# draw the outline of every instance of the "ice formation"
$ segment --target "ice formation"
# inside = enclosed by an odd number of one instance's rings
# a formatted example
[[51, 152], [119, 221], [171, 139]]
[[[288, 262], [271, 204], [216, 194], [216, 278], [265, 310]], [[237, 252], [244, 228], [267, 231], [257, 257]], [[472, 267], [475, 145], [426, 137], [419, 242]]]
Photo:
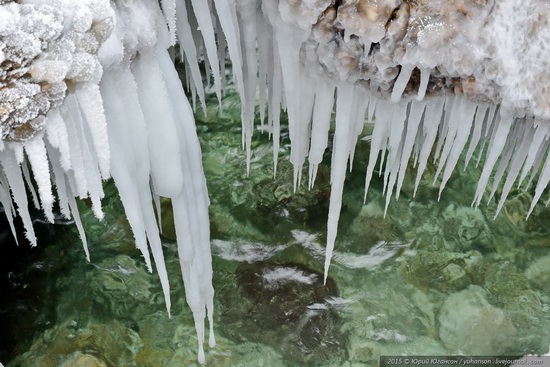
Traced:
[[[42, 207], [48, 220], [53, 220], [54, 188], [62, 214], [74, 217], [88, 255], [74, 197], [90, 197], [95, 214], [101, 219], [102, 181], [112, 176], [119, 190], [137, 245], [151, 270], [150, 250], [159, 273], [169, 309], [169, 287], [153, 204], [161, 196], [172, 199], [185, 292], [194, 314], [199, 343], [199, 360], [203, 362], [204, 318], [210, 321], [210, 345], [214, 345], [212, 329], [213, 294], [208, 222], [208, 199], [191, 109], [166, 49], [178, 42], [193, 100], [205, 105], [205, 91], [198, 63], [203, 60], [219, 99], [225, 84], [225, 57], [231, 58], [234, 80], [241, 96], [243, 145], [249, 169], [256, 110], [263, 126], [273, 137], [274, 173], [280, 144], [280, 109], [287, 109], [295, 189], [301, 184], [303, 168], [308, 161], [308, 185], [314, 184], [317, 168], [328, 145], [331, 116], [335, 110], [335, 128], [332, 146], [331, 192], [325, 262], [326, 278], [335, 243], [347, 165], [353, 161], [355, 146], [366, 121], [374, 124], [366, 176], [365, 198], [377, 164], [382, 168], [387, 208], [394, 193], [398, 198], [408, 163], [412, 159], [417, 167], [417, 187], [430, 158], [438, 164], [436, 179], [441, 178], [441, 193], [465, 150], [467, 165], [476, 151], [486, 156], [472, 205], [478, 206], [487, 190], [491, 201], [500, 186], [499, 211], [513, 185], [536, 185], [530, 214], [550, 181], [550, 115], [548, 3], [530, 0], [518, 4], [515, 0], [307, 0], [167, 0], [157, 1], [57, 0], [0, 0], [0, 165], [0, 199], [11, 225], [16, 209], [25, 226], [30, 243], [35, 244], [25, 185], [29, 186], [34, 205]], [[28, 164], [39, 190], [34, 195]]]

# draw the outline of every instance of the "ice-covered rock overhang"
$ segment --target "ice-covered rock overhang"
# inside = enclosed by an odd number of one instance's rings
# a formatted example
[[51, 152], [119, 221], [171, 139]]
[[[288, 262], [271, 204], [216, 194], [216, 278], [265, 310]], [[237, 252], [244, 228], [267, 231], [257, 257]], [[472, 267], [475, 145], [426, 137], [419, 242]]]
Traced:
[[[466, 150], [466, 165], [475, 154], [484, 161], [473, 205], [479, 205], [486, 190], [490, 201], [500, 186], [499, 210], [513, 185], [535, 185], [532, 210], [550, 181], [549, 140], [550, 133], [549, 4], [540, 1], [488, 0], [453, 1], [435, 0], [162, 0], [159, 7], [156, 1], [60, 0], [0, 0], [0, 120], [2, 139], [0, 143], [0, 200], [11, 223], [16, 212], [22, 218], [30, 243], [37, 244], [28, 212], [27, 191], [51, 221], [56, 200], [62, 214], [75, 220], [87, 247], [74, 198], [90, 198], [96, 215], [101, 218], [102, 181], [112, 176], [117, 186], [137, 243], [150, 270], [152, 253], [170, 309], [169, 288], [154, 206], [160, 195], [173, 201], [180, 259], [187, 299], [194, 313], [199, 342], [199, 360], [203, 361], [204, 318], [208, 312], [211, 324], [213, 295], [208, 220], [208, 200], [193, 116], [167, 49], [178, 43], [193, 101], [205, 104], [203, 80], [198, 64], [203, 61], [219, 98], [224, 88], [225, 60], [231, 59], [233, 76], [242, 100], [243, 145], [250, 163], [252, 134], [257, 110], [261, 126], [272, 134], [276, 172], [282, 109], [287, 111], [295, 185], [299, 186], [304, 166], [308, 161], [308, 181], [311, 186], [328, 143], [332, 115], [335, 111], [335, 128], [332, 146], [332, 188], [328, 221], [326, 274], [335, 242], [346, 170], [365, 122], [374, 123], [366, 179], [366, 193], [377, 162], [383, 168], [387, 205], [394, 193], [398, 198], [408, 162], [412, 159], [417, 167], [417, 186], [429, 159], [438, 162], [437, 176], [441, 176], [441, 191]], [[39, 189], [35, 194], [31, 176]]]

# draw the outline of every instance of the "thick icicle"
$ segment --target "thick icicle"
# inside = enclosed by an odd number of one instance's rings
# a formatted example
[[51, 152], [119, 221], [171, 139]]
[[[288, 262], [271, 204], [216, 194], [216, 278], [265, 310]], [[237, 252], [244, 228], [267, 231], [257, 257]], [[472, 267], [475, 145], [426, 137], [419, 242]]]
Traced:
[[478, 144], [481, 137], [483, 126], [488, 123], [488, 119], [487, 112], [489, 108], [489, 104], [481, 103], [483, 104], [478, 104], [478, 108], [476, 113], [473, 130], [470, 141], [469, 147], [467, 151], [465, 160], [464, 169], [465, 170]]
[[396, 195], [396, 199], [399, 199], [401, 189], [412, 150], [418, 134], [418, 129], [422, 120], [426, 106], [426, 102], [418, 102], [414, 100], [411, 103], [410, 110], [407, 122], [407, 127], [405, 139], [403, 147], [399, 169], [399, 174], [397, 182]]
[[110, 159], [109, 155], [107, 129], [102, 99], [97, 85], [91, 84], [87, 84], [76, 89], [75, 94], [78, 100], [78, 104], [82, 112], [84, 119], [88, 125], [91, 136], [97, 159], [102, 179], [109, 179], [109, 165]]
[[418, 92], [417, 99], [418, 101], [422, 101], [424, 99], [428, 84], [431, 72], [431, 68], [421, 68], [420, 70], [421, 74], [421, 78], [419, 87]]
[[408, 107], [408, 103], [399, 103], [394, 113], [390, 127], [390, 135], [388, 141], [388, 147], [390, 151], [388, 155], [388, 159], [385, 173], [384, 174], [384, 186], [383, 191], [386, 195], [386, 200], [384, 212], [384, 217], [386, 216], [393, 190], [398, 174], [401, 160], [400, 159], [403, 153], [403, 142], [405, 141], [406, 131], [405, 127]]
[[184, 52], [186, 60], [185, 64], [188, 68], [190, 72], [185, 74], [188, 78], [191, 75], [193, 81], [191, 89], [197, 93], [202, 107], [206, 114], [206, 107], [203, 83], [199, 67], [196, 45], [192, 34], [190, 25], [187, 20], [188, 18], [185, 0], [176, 0], [176, 11], [179, 16], [176, 18], [177, 30], [177, 36], [181, 47]]
[[491, 172], [506, 143], [507, 137], [514, 119], [510, 112], [501, 108], [500, 113], [501, 117], [491, 145], [479, 180], [472, 206], [478, 206], [485, 191], [489, 178]]
[[391, 97], [391, 101], [395, 103], [399, 102], [409, 80], [413, 71], [414, 67], [409, 65], [402, 65], [400, 73], [394, 85]]
[[30, 171], [29, 170], [27, 161], [22, 161], [24, 162], [20, 162], [22, 174], [25, 181], [30, 192], [32, 201], [34, 205], [35, 209], [40, 210], [40, 202], [34, 186]]
[[[187, 301], [193, 312], [199, 345], [199, 362], [204, 363], [204, 351], [202, 346], [204, 339], [204, 317], [208, 317], [210, 329], [209, 338], [209, 344], [212, 348], [215, 344], [213, 329], [213, 301], [214, 291], [212, 285], [212, 271], [208, 214], [208, 208], [209, 202], [205, 180], [202, 168], [200, 144], [196, 135], [193, 114], [188, 103], [181, 103], [186, 100], [175, 70], [166, 54], [158, 52], [157, 57], [168, 92], [178, 125], [177, 133], [181, 143], [181, 169], [183, 173], [184, 184], [182, 194], [173, 198], [174, 216], [178, 213], [179, 233], [188, 230], [192, 241], [188, 244], [178, 237], [178, 249], [186, 293]], [[189, 212], [185, 219], [185, 211]]]
[[137, 60], [133, 63], [132, 70], [138, 85], [138, 94], [141, 107], [143, 111], [148, 129], [148, 141], [153, 183], [156, 191], [159, 195], [169, 197], [176, 197], [180, 195], [183, 185], [183, 175], [181, 171], [181, 165], [180, 144], [171, 107], [168, 103], [168, 97], [165, 85], [160, 75], [161, 71], [152, 52], [143, 52]]
[[242, 32], [240, 34], [242, 38], [242, 44], [244, 77], [244, 98], [241, 104], [241, 115], [243, 134], [243, 145], [246, 150], [246, 156], [247, 176], [250, 172], [251, 148], [251, 142], [254, 125], [255, 111], [255, 100], [257, 80], [257, 50], [256, 39], [257, 29], [256, 25], [257, 9], [257, 0], [237, 0], [239, 12], [238, 13]]
[[464, 98], [460, 98], [453, 106], [449, 123], [449, 132], [442, 153], [436, 175], [436, 180], [445, 163], [445, 169], [439, 191], [438, 200], [440, 199], [441, 194], [455, 167], [466, 144], [471, 131], [471, 127], [476, 111], [477, 106], [473, 103]]
[[335, 88], [324, 80], [320, 80], [317, 85], [313, 113], [311, 132], [310, 147], [308, 158], [309, 164], [309, 188], [312, 188], [315, 180], [318, 166], [321, 162], [328, 143], [328, 137], [330, 126], [331, 115], [334, 104], [334, 98]]
[[0, 152], [0, 162], [7, 179], [9, 186], [11, 189], [14, 200], [17, 205], [19, 215], [22, 219], [25, 230], [25, 234], [32, 246], [37, 246], [36, 238], [32, 224], [32, 221], [29, 214], [27, 196], [25, 190], [25, 185], [21, 174], [21, 170], [14, 153], [10, 146]]
[[170, 33], [170, 44], [175, 46], [176, 40], [176, 0], [161, 0], [162, 10], [167, 23]]
[[493, 180], [493, 185], [490, 194], [489, 194], [487, 202], [490, 203], [496, 192], [507, 168], [517, 147], [519, 148], [520, 141], [525, 135], [527, 131], [525, 122], [522, 118], [522, 120], [516, 120], [509, 134], [508, 139], [501, 155], [498, 167], [494, 175]]
[[413, 197], [415, 196], [423, 173], [427, 165], [428, 159], [434, 143], [442, 116], [445, 101], [441, 98], [435, 98], [429, 101], [428, 100], [423, 122], [423, 135], [425, 136], [419, 156], [418, 160], [419, 162], [415, 183], [415, 187]]
[[536, 126], [536, 133], [533, 138], [532, 142], [530, 146], [528, 154], [520, 175], [518, 182], [518, 189], [526, 177], [530, 169], [534, 167], [536, 158], [540, 149], [543, 145], [543, 140], [547, 140], [550, 133], [550, 123], [547, 122], [537, 121]]
[[60, 162], [64, 171], [69, 171], [71, 167], [70, 146], [66, 127], [58, 109], [50, 110], [47, 116], [46, 131], [46, 135], [50, 144], [60, 152]]
[[343, 189], [349, 155], [348, 146], [350, 130], [350, 113], [353, 109], [354, 93], [354, 87], [350, 85], [338, 86], [337, 93], [336, 122], [336, 128], [333, 147], [334, 153], [332, 162], [331, 179], [332, 184], [331, 189], [329, 211], [327, 229], [327, 240], [324, 270], [324, 282], [327, 278], [335, 242], [342, 201]]
[[38, 187], [41, 205], [47, 219], [50, 223], [54, 223], [53, 208], [54, 198], [52, 192], [50, 173], [50, 169], [45, 146], [41, 136], [39, 136], [25, 143], [25, 150], [32, 167], [34, 177]]
[[518, 149], [514, 155], [506, 180], [503, 186], [501, 196], [497, 206], [497, 209], [495, 213], [495, 219], [498, 214], [502, 208], [509, 192], [513, 185], [528, 154], [531, 145], [535, 135], [536, 129], [532, 127], [529, 127]]
[[191, 0], [193, 8], [200, 30], [202, 34], [210, 67], [214, 76], [215, 90], [219, 101], [221, 101], [221, 78], [219, 66], [219, 62], [217, 54], [217, 50], [214, 32], [214, 28], [212, 22], [211, 13], [208, 5], [202, 0]]
[[4, 209], [4, 212], [6, 216], [13, 236], [15, 240], [17, 245], [19, 245], [19, 243], [13, 220], [15, 211], [13, 207], [13, 203], [10, 195], [8, 186], [4, 180], [0, 179], [0, 203]]
[[377, 109], [375, 122], [371, 142], [368, 164], [366, 173], [364, 197], [364, 202], [366, 202], [369, 186], [378, 157], [380, 151], [384, 151], [388, 137], [393, 105], [389, 102], [383, 101], [379, 101], [376, 108]]

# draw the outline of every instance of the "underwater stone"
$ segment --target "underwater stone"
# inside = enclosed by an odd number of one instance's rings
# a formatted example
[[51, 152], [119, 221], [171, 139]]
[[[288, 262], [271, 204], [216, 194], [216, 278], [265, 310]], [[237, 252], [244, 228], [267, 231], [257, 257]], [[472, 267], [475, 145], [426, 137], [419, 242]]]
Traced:
[[[287, 358], [313, 363], [319, 363], [329, 358], [343, 355], [345, 351], [345, 339], [339, 330], [341, 320], [326, 301], [338, 295], [336, 284], [330, 277], [324, 286], [322, 274], [311, 270], [302, 265], [260, 261], [250, 264], [242, 264], [236, 271], [237, 287], [230, 289], [219, 289], [223, 301], [222, 316], [225, 337], [238, 340], [257, 340], [278, 350]], [[237, 325], [234, 320], [238, 320], [238, 333], [236, 334]]]
[[548, 255], [538, 259], [532, 264], [529, 266], [525, 272], [525, 275], [531, 284], [535, 287], [543, 289], [550, 292], [550, 255]]
[[449, 290], [460, 290], [473, 283], [479, 278], [479, 268], [483, 259], [482, 255], [476, 251], [469, 251], [464, 253], [454, 252], [449, 252], [443, 248], [439, 249], [435, 249], [430, 246], [423, 248], [421, 243], [414, 249], [417, 252], [412, 256], [405, 257], [401, 264], [401, 270], [405, 279], [410, 283], [422, 290], [435, 289], [445, 292]]
[[65, 360], [60, 367], [107, 367], [105, 362], [92, 355], [79, 352], [76, 352]]
[[[18, 357], [13, 361], [15, 365], [23, 367], [79, 367], [84, 366], [88, 367], [119, 366], [138, 367], [135, 363], [137, 352], [144, 347], [138, 333], [117, 321], [99, 324], [93, 322], [81, 328], [76, 328], [71, 323], [59, 325], [55, 328], [49, 329], [36, 338], [28, 351]], [[76, 362], [89, 363], [82, 365]]]
[[98, 310], [103, 310], [109, 314], [115, 315], [121, 319], [139, 319], [144, 315], [150, 312], [151, 304], [153, 302], [151, 289], [153, 286], [151, 276], [131, 258], [125, 255], [118, 255], [104, 260], [88, 272], [86, 276], [89, 278], [89, 285], [91, 296]]
[[471, 285], [470, 287], [460, 292], [453, 294], [447, 298], [442, 307], [438, 317], [440, 325], [439, 332], [440, 339], [449, 350], [454, 353], [463, 353], [467, 355], [495, 355], [511, 353], [515, 353], [515, 344], [518, 332], [510, 318], [503, 310], [491, 305], [487, 300], [487, 292], [479, 286]]

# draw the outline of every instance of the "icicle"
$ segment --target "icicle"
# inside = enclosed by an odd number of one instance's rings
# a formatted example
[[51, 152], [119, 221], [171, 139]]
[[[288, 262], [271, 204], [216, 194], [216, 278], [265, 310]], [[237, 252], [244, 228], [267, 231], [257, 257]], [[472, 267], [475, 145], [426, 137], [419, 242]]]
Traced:
[[324, 269], [324, 280], [326, 283], [337, 232], [337, 227], [339, 219], [342, 201], [343, 189], [348, 159], [349, 155], [348, 146], [350, 130], [350, 113], [353, 109], [354, 89], [352, 85], [347, 84], [338, 87], [337, 91], [336, 124], [336, 128], [333, 147], [334, 153], [331, 165], [331, 178], [332, 185], [331, 189], [329, 211], [327, 229], [327, 238], [326, 253]]
[[155, 189], [159, 195], [169, 197], [177, 197], [181, 192], [183, 185], [183, 177], [181, 171], [180, 143], [178, 139], [177, 128], [173, 119], [173, 112], [167, 102], [168, 98], [165, 86], [160, 76], [160, 69], [153, 55], [145, 52], [133, 63], [132, 70], [138, 85], [138, 95], [148, 129], [149, 155], [151, 162], [152, 177]]
[[50, 144], [46, 143], [46, 148], [47, 152], [53, 172], [53, 176], [56, 188], [59, 208], [63, 216], [67, 219], [71, 219], [71, 213], [69, 207], [69, 203], [67, 195], [66, 183], [66, 179], [65, 174], [61, 165], [60, 153]]
[[177, 29], [177, 34], [180, 45], [184, 52], [185, 53], [186, 61], [185, 65], [188, 66], [190, 73], [186, 73], [187, 78], [191, 74], [194, 88], [190, 88], [197, 93], [204, 112], [206, 113], [206, 108], [203, 84], [198, 62], [197, 50], [189, 22], [187, 21], [188, 17], [186, 5], [184, 0], [176, 0], [176, 11], [178, 15], [176, 19]]
[[487, 202], [490, 203], [499, 186], [501, 180], [517, 148], [519, 148], [520, 141], [525, 135], [528, 130], [524, 119], [516, 120], [512, 127], [512, 131], [509, 133], [508, 139], [501, 155], [498, 167], [494, 175], [492, 188], [488, 198]]
[[282, 91], [282, 87], [283, 81], [280, 60], [278, 53], [278, 47], [274, 38], [272, 50], [273, 52], [273, 62], [274, 62], [272, 79], [269, 80], [271, 86], [270, 90], [269, 107], [269, 123], [271, 126], [273, 146], [273, 151], [274, 177], [276, 177], [277, 169], [278, 155], [280, 144], [280, 116], [283, 92]]
[[267, 86], [268, 74], [273, 72], [273, 60], [269, 60], [270, 48], [270, 38], [272, 38], [270, 26], [264, 17], [260, 7], [257, 7], [256, 18], [257, 37], [258, 49], [258, 75], [259, 95], [258, 104], [260, 116], [260, 123], [263, 129], [265, 118], [267, 96]]
[[529, 148], [529, 151], [518, 181], [518, 189], [526, 177], [529, 171], [533, 166], [537, 156], [540, 149], [543, 144], [543, 140], [547, 139], [550, 132], [550, 124], [544, 121], [544, 122], [537, 119], [536, 122], [536, 133], [533, 138], [532, 143]]
[[107, 133], [107, 129], [104, 112], [102, 99], [97, 85], [90, 83], [76, 89], [75, 94], [84, 119], [86, 122], [91, 134], [93, 144], [95, 151], [94, 155], [97, 159], [102, 179], [109, 179], [109, 147]]
[[355, 152], [358, 139], [364, 128], [366, 115], [370, 99], [363, 89], [357, 88], [354, 96], [355, 98], [354, 103], [353, 101], [355, 107], [353, 120], [350, 122], [352, 125], [352, 131], [349, 138], [349, 168], [350, 172], [352, 172]]
[[464, 98], [460, 98], [454, 103], [449, 122], [448, 135], [440, 159], [438, 168], [435, 176], [434, 183], [441, 171], [445, 163], [445, 169], [439, 191], [438, 200], [439, 201], [441, 194], [457, 163], [463, 151], [469, 137], [477, 106], [473, 103]]
[[250, 172], [251, 144], [255, 114], [255, 102], [257, 75], [257, 54], [256, 39], [257, 29], [256, 24], [257, 4], [257, 0], [238, 0], [239, 20], [242, 32], [240, 33], [242, 40], [243, 63], [244, 71], [244, 99], [241, 104], [241, 115], [243, 134], [244, 139], [243, 143], [246, 150], [246, 156], [247, 176]]
[[[75, 172], [76, 185], [79, 187], [81, 198], [90, 197], [92, 204], [92, 208], [96, 217], [101, 220], [103, 217], [100, 200], [103, 196], [101, 177], [98, 168], [98, 160], [96, 154], [92, 153], [91, 144], [94, 140], [89, 130], [84, 122], [76, 96], [69, 95], [66, 99], [66, 103], [69, 107], [70, 116], [72, 117], [70, 121], [65, 120], [68, 131], [70, 130], [74, 140], [71, 144], [75, 152], [71, 151], [71, 157], [77, 160], [72, 165]], [[79, 166], [78, 177], [75, 167]], [[108, 156], [108, 153], [103, 155], [103, 157]], [[108, 150], [108, 146], [105, 150]]]
[[20, 163], [21, 169], [23, 176], [24, 179], [31, 194], [31, 198], [35, 209], [40, 210], [40, 203], [38, 199], [38, 196], [35, 189], [33, 184], [31, 175], [29, 171], [28, 166], [26, 161]]
[[445, 141], [448, 135], [450, 116], [451, 118], [452, 109], [455, 102], [458, 97], [455, 95], [451, 97], [445, 97], [444, 114], [443, 123], [439, 124], [437, 144], [435, 149], [433, 163], [435, 164], [440, 157], [441, 151], [443, 147]]
[[237, 17], [235, 1], [233, 0], [214, 0], [215, 7], [218, 15], [218, 20], [223, 30], [227, 43], [229, 55], [231, 59], [233, 75], [234, 75], [241, 100], [241, 104], [246, 102], [244, 90], [243, 65], [241, 44], [240, 41], [241, 36]]
[[392, 103], [384, 101], [379, 101], [377, 107], [377, 113], [371, 141], [371, 145], [368, 164], [366, 173], [364, 197], [364, 201], [365, 203], [372, 176], [378, 157], [380, 151], [384, 151], [387, 140], [392, 113], [394, 106]]
[[521, 167], [525, 160], [528, 154], [529, 149], [535, 135], [536, 129], [530, 126], [526, 130], [526, 134], [524, 135], [520, 145], [515, 153], [510, 166], [506, 180], [503, 186], [501, 196], [499, 201], [497, 207], [494, 218], [498, 215], [502, 208], [510, 190], [517, 177], [520, 172]]
[[318, 166], [321, 162], [328, 143], [328, 137], [330, 126], [331, 115], [334, 104], [334, 97], [335, 87], [331, 85], [326, 81], [320, 80], [317, 86], [312, 121], [310, 147], [308, 158], [309, 164], [309, 188], [311, 189], [314, 183]]
[[509, 131], [513, 121], [513, 117], [510, 112], [503, 109], [501, 109], [500, 114], [501, 118], [495, 133], [494, 138], [488, 152], [488, 155], [479, 180], [472, 206], [477, 206], [479, 205], [489, 179], [490, 174], [505, 145]]
[[406, 133], [405, 126], [405, 122], [407, 117], [408, 103], [402, 102], [395, 107], [390, 126], [390, 134], [388, 140], [389, 153], [386, 165], [386, 170], [384, 174], [384, 186], [383, 190], [386, 194], [386, 201], [384, 215], [386, 215], [389, 204], [397, 177], [400, 164], [400, 158], [402, 154], [403, 148], [404, 137]]
[[10, 149], [4, 149], [0, 154], [0, 162], [12, 192], [13, 197], [18, 208], [18, 212], [25, 228], [25, 234], [32, 246], [36, 246], [37, 242], [28, 209], [28, 203], [20, 167], [16, 160], [15, 153]]
[[411, 101], [410, 110], [407, 121], [407, 126], [405, 138], [403, 145], [402, 153], [399, 168], [396, 192], [396, 199], [399, 199], [401, 189], [412, 150], [418, 134], [418, 130], [426, 107], [426, 102], [418, 102], [414, 100]]
[[[87, 261], [90, 261], [90, 256], [88, 247], [87, 240], [83, 226], [80, 217], [77, 204], [75, 199], [71, 192], [66, 192], [65, 195], [68, 199], [68, 203], [70, 208], [81, 239], [86, 258]], [[65, 183], [65, 188], [67, 188], [67, 183]]]
[[[17, 245], [19, 245], [18, 239], [13, 220], [14, 216], [14, 212], [13, 203], [10, 195], [8, 186], [1, 177], [0, 180], [0, 202], [4, 208], [4, 212], [6, 216], [13, 236], [15, 240]], [[2, 173], [0, 176], [4, 176]]]
[[417, 170], [417, 174], [415, 182], [415, 187], [413, 197], [415, 196], [423, 173], [426, 167], [435, 140], [442, 116], [445, 100], [442, 98], [435, 98], [428, 101], [423, 122], [423, 134], [425, 138], [423, 142], [419, 157], [419, 165]]
[[162, 236], [162, 216], [161, 203], [160, 196], [154, 193], [154, 190], [151, 184], [151, 190], [154, 203], [157, 216], [157, 220], [159, 232]]
[[68, 139], [67, 129], [58, 109], [50, 110], [47, 116], [46, 129], [46, 135], [50, 144], [60, 152], [60, 162], [64, 171], [69, 171], [71, 167], [70, 147]]
[[[105, 108], [109, 121], [108, 127], [111, 157], [112, 176], [118, 189], [120, 197], [125, 209], [127, 219], [134, 235], [136, 246], [141, 252], [145, 260], [148, 271], [152, 272], [152, 267], [146, 238], [145, 229], [140, 200], [140, 195], [136, 183], [137, 162], [135, 148], [132, 136], [128, 129], [139, 129], [141, 121], [137, 120], [134, 128], [126, 121], [125, 102], [133, 109], [132, 113], [135, 117], [139, 116], [139, 101], [131, 102], [132, 92], [132, 86], [122, 78], [124, 71], [122, 70], [117, 73], [107, 73], [103, 79], [101, 87], [105, 102]], [[128, 94], [124, 101], [118, 94], [117, 88]], [[132, 97], [137, 98], [135, 90]]]
[[176, 0], [161, 0], [162, 10], [165, 17], [169, 29], [170, 35], [170, 45], [175, 45], [176, 41]]
[[421, 76], [420, 83], [418, 90], [417, 100], [420, 101], [424, 100], [425, 95], [428, 85], [431, 72], [431, 68], [420, 68], [420, 72]]
[[[157, 57], [167, 89], [170, 103], [175, 112], [176, 118], [179, 122], [177, 131], [181, 144], [181, 169], [184, 175], [184, 182], [182, 195], [173, 198], [174, 215], [176, 218], [176, 211], [188, 211], [188, 220], [192, 221], [192, 225], [187, 226], [192, 239], [191, 243], [194, 248], [191, 263], [185, 253], [180, 252], [190, 245], [182, 242], [178, 235], [178, 248], [188, 303], [193, 312], [199, 345], [199, 362], [204, 362], [204, 353], [202, 345], [204, 338], [204, 317], [208, 317], [210, 329], [209, 345], [213, 347], [215, 343], [213, 328], [213, 301], [214, 291], [212, 285], [212, 271], [208, 214], [208, 208], [209, 202], [205, 180], [202, 168], [200, 145], [196, 133], [193, 115], [189, 104], [183, 103], [186, 99], [180, 84], [177, 78], [177, 74], [166, 55], [157, 51]], [[187, 228], [179, 228], [178, 233]]]
[[545, 141], [541, 146], [541, 148], [537, 154], [535, 161], [532, 168], [530, 177], [528, 182], [526, 186], [526, 190], [530, 188], [533, 180], [539, 175], [539, 171], [540, 167], [541, 166], [544, 159], [545, 154], [550, 148], [550, 143], [549, 141]]
[[50, 169], [45, 146], [41, 136], [38, 136], [25, 143], [25, 149], [32, 168], [34, 178], [37, 184], [40, 198], [41, 206], [47, 219], [50, 223], [54, 223], [53, 208], [54, 198], [52, 192], [50, 173]]
[[198, 0], [191, 0], [193, 8], [200, 30], [202, 34], [210, 67], [214, 76], [214, 80], [217, 97], [221, 104], [221, 79], [219, 67], [219, 62], [217, 54], [217, 50], [210, 10], [209, 7], [204, 4], [204, 1]]
[[475, 117], [474, 125], [468, 150], [466, 154], [464, 169], [465, 170], [480, 140], [483, 127], [488, 123], [488, 114], [489, 104], [482, 103], [478, 104], [478, 108]]
[[293, 165], [294, 173], [294, 192], [301, 182], [302, 169], [306, 159], [308, 152], [310, 140], [311, 126], [311, 120], [314, 102], [315, 91], [317, 83], [304, 72], [301, 72], [299, 84], [301, 101], [299, 106], [293, 106], [299, 108], [298, 113], [298, 119], [293, 121], [289, 121], [289, 133], [291, 144], [290, 160]]
[[395, 103], [399, 102], [404, 91], [408, 83], [414, 67], [409, 65], [402, 65], [400, 73], [394, 85], [391, 97], [391, 101]]
[[535, 206], [539, 200], [544, 190], [550, 182], [550, 150], [547, 155], [545, 163], [542, 169], [541, 174], [539, 178], [531, 204], [531, 205], [527, 214], [526, 219], [528, 219], [532, 212]]

